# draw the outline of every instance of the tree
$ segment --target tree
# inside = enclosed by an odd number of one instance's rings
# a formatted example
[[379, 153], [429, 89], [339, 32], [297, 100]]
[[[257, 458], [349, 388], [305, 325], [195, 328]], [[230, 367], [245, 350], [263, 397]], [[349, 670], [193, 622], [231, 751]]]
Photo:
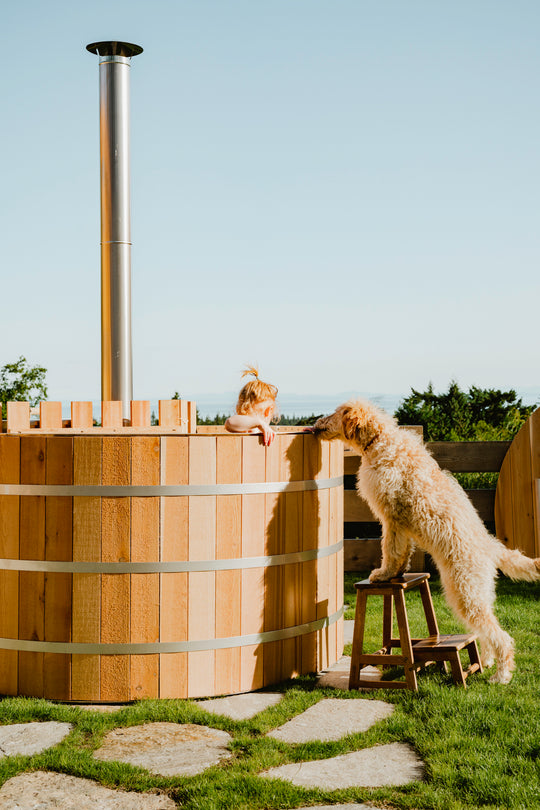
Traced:
[[404, 399], [396, 411], [395, 416], [399, 424], [422, 425], [424, 429], [424, 440], [429, 441], [492, 440], [511, 440], [535, 408], [532, 406], [526, 406], [517, 397], [516, 390], [503, 391], [496, 389], [483, 389], [473, 386], [466, 392], [461, 390], [455, 381], [451, 381], [447, 393], [435, 394], [431, 382], [426, 391], [421, 392], [411, 389], [411, 395]]
[[32, 407], [37, 405], [39, 401], [47, 399], [47, 389], [45, 381], [46, 369], [39, 366], [31, 366], [23, 355], [16, 362], [4, 365], [0, 371], [0, 401], [2, 405], [2, 417], [7, 419], [7, 401], [28, 401]]

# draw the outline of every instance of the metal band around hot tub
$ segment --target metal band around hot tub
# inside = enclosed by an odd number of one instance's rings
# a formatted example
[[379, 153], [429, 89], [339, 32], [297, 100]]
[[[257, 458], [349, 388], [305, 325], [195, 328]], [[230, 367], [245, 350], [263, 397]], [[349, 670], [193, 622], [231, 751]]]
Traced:
[[99, 562], [77, 561], [50, 561], [11, 559], [0, 559], [0, 570], [19, 571], [41, 571], [59, 573], [132, 574], [157, 573], [204, 572], [277, 566], [306, 562], [327, 557], [339, 552], [343, 547], [343, 539], [330, 546], [311, 550], [268, 556], [212, 560], [174, 561], [160, 562]]
[[254, 645], [293, 638], [317, 631], [332, 625], [342, 617], [344, 610], [343, 605], [339, 610], [327, 617], [287, 628], [242, 636], [216, 639], [196, 640], [180, 642], [130, 643], [92, 643], [35, 641], [5, 638], [0, 638], [0, 649], [9, 650], [71, 654], [122, 655], [135, 655], [189, 652], [224, 649]]
[[141, 486], [131, 485], [120, 486], [106, 485], [53, 485], [31, 484], [0, 484], [0, 495], [66, 497], [169, 497], [192, 496], [235, 495], [299, 492], [335, 488], [343, 485], [343, 476], [330, 478], [295, 481], [229, 484], [187, 485], [145, 485]]

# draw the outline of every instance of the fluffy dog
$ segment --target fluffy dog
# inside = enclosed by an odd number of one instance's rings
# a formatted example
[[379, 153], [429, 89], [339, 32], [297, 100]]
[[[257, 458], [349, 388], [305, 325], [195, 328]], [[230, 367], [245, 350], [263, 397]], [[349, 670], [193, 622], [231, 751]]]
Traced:
[[497, 568], [514, 580], [540, 581], [540, 558], [533, 560], [514, 550], [509, 550], [487, 531], [464, 491], [449, 473], [442, 471], [417, 435], [399, 428], [394, 419], [368, 402], [359, 400], [344, 403], [332, 414], [317, 421], [313, 429], [325, 440], [341, 439], [361, 454], [362, 460], [357, 478], [357, 490], [363, 496], [382, 525], [382, 564], [370, 574], [370, 581], [387, 580], [406, 572], [415, 544], [429, 553], [438, 567], [447, 600], [459, 618], [478, 635], [481, 645], [483, 666], [489, 667], [497, 660], [497, 668], [491, 682], [507, 683], [511, 680], [514, 663], [514, 640], [500, 626], [493, 612]]

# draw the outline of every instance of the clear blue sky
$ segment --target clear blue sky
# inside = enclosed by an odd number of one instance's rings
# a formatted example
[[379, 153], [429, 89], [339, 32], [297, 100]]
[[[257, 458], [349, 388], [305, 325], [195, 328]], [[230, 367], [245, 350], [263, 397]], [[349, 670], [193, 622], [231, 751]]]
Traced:
[[184, 396], [237, 389], [242, 364], [258, 361], [262, 375], [287, 392], [335, 393], [343, 390], [405, 392], [412, 386], [445, 388], [452, 377], [465, 385], [520, 388], [538, 385], [540, 274], [540, 3], [536, 0], [463, 0], [440, 2], [429, 0], [183, 0], [31, 2], [3, 4], [1, 33], [2, 169], [0, 365], [21, 355], [48, 368], [49, 396], [54, 399], [100, 399], [98, 60], [84, 49], [95, 40], [121, 39], [143, 45], [144, 53], [131, 61], [134, 398], [166, 398], [178, 389]]

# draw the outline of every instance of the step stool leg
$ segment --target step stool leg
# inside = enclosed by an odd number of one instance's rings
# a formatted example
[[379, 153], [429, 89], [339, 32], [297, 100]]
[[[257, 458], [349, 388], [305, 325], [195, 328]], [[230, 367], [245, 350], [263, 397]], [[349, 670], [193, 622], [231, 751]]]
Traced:
[[450, 663], [452, 671], [453, 680], [456, 685], [461, 685], [466, 688], [465, 677], [461, 663], [460, 657], [458, 651], [449, 651], [448, 655], [448, 659]]
[[404, 665], [406, 683], [408, 688], [417, 692], [417, 686], [416, 669], [414, 659], [409, 626], [405, 603], [404, 592], [400, 588], [395, 595], [396, 614], [398, 624], [401, 647], [401, 653], [406, 659]]
[[[429, 585], [427, 580], [420, 584], [420, 591], [425, 615], [429, 636], [439, 636], [439, 630]], [[447, 674], [448, 670], [446, 661], [435, 662], [439, 670], [445, 674]]]
[[420, 590], [428, 631], [430, 636], [439, 636], [439, 631], [428, 581], [426, 580], [420, 584]]
[[363, 649], [363, 642], [365, 623], [367, 595], [365, 591], [357, 591], [357, 598], [353, 636], [351, 662], [349, 685], [349, 689], [356, 689], [359, 687], [360, 675], [360, 659]]
[[483, 672], [483, 669], [476, 640], [474, 640], [468, 644], [466, 648], [468, 652], [470, 660], [471, 665], [477, 665], [477, 671], [481, 673]]
[[388, 595], [384, 595], [383, 600], [383, 650], [386, 652], [391, 653], [391, 645], [393, 625], [393, 598], [392, 593]]

